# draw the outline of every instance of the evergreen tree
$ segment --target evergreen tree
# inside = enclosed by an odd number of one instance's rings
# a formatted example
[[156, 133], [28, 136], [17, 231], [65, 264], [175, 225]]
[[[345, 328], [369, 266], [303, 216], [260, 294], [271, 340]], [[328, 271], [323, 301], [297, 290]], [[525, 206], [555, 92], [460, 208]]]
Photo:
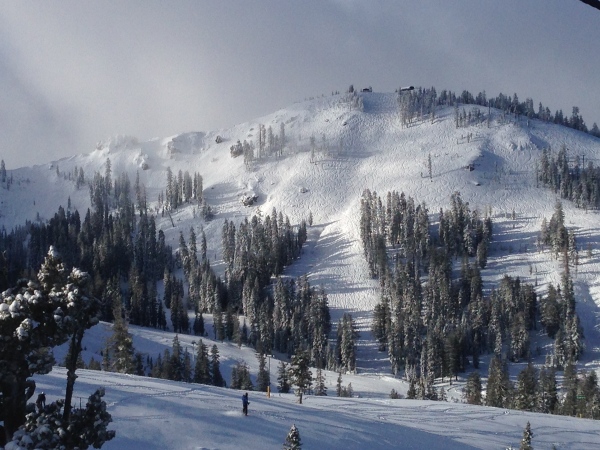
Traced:
[[245, 362], [241, 361], [232, 366], [231, 385], [231, 389], [253, 390], [253, 385], [251, 379], [248, 365]]
[[491, 360], [488, 373], [488, 378], [486, 400], [486, 406], [503, 407], [509, 407], [512, 397], [512, 387], [509, 379], [508, 370], [506, 362], [500, 360], [498, 357], [494, 356]]
[[577, 416], [577, 398], [579, 385], [579, 381], [577, 375], [577, 369], [575, 365], [569, 362], [565, 368], [563, 378], [564, 397], [561, 406], [561, 411], [562, 415]]
[[473, 372], [468, 376], [464, 391], [464, 398], [468, 404], [481, 405], [482, 401], [481, 393], [482, 387], [481, 381], [480, 377], [479, 372]]
[[337, 347], [339, 355], [338, 360], [338, 364], [345, 371], [354, 371], [356, 362], [356, 340], [358, 336], [355, 324], [351, 315], [345, 312], [338, 324]]
[[519, 450], [532, 450], [533, 448], [531, 444], [532, 439], [534, 436], [531, 430], [531, 427], [529, 421], [528, 421], [524, 430], [523, 435], [520, 446]]
[[554, 368], [541, 368], [539, 375], [539, 381], [537, 385], [538, 389], [536, 393], [537, 401], [536, 399], [537, 406], [535, 410], [544, 413], [555, 413], [558, 402], [557, 384]]
[[416, 399], [417, 397], [416, 382], [416, 378], [414, 377], [410, 377], [409, 386], [406, 397], [408, 399]]
[[314, 383], [315, 387], [314, 391], [314, 395], [319, 396], [326, 396], [327, 394], [327, 387], [325, 383], [325, 376], [321, 368], [318, 368], [316, 372], [315, 382]]
[[170, 370], [167, 375], [167, 379], [175, 381], [185, 381], [184, 370], [184, 353], [179, 340], [178, 335], [175, 335], [173, 339], [169, 366]]
[[21, 429], [12, 436], [12, 440], [5, 448], [20, 449], [32, 448], [41, 449], [86, 449], [90, 447], [101, 448], [103, 444], [115, 437], [115, 431], [106, 429], [112, 420], [107, 410], [106, 402], [102, 398], [105, 394], [104, 389], [98, 389], [89, 397], [85, 407], [76, 409], [70, 414], [69, 418], [64, 417], [63, 410], [66, 405], [65, 400], [61, 399], [46, 406], [43, 412], [36, 411], [27, 415], [26, 421]]
[[198, 340], [198, 347], [195, 364], [193, 382], [197, 383], [206, 384], [211, 384], [211, 377], [209, 356], [207, 347], [202, 340]]
[[2, 342], [0, 349], [0, 383], [2, 402], [0, 402], [0, 417], [2, 417], [6, 441], [10, 441], [17, 428], [25, 423], [26, 402], [35, 391], [35, 383], [29, 378], [35, 374], [45, 374], [52, 370], [53, 359], [51, 348], [69, 341], [72, 349], [70, 361], [67, 361], [67, 386], [62, 423], [67, 425], [71, 420], [71, 402], [78, 359], [81, 351], [81, 342], [85, 330], [97, 323], [100, 313], [100, 305], [91, 294], [89, 274], [74, 268], [69, 275], [55, 248], [51, 247], [38, 273], [38, 281], [24, 281], [14, 288], [3, 291], [0, 297], [0, 309], [6, 313], [0, 314], [0, 335]]
[[270, 374], [266, 367], [266, 359], [264, 354], [256, 352], [257, 357], [259, 364], [259, 369], [257, 377], [257, 390], [261, 392], [266, 392], [268, 387], [270, 386]]
[[278, 371], [277, 384], [278, 392], [283, 393], [289, 393], [291, 388], [290, 380], [290, 376], [288, 366], [284, 361], [279, 361]]
[[110, 339], [111, 369], [114, 372], [131, 374], [135, 373], [135, 365], [133, 339], [128, 330], [127, 322], [122, 316], [120, 299], [115, 304], [113, 311], [114, 318], [113, 329], [113, 333]]
[[6, 169], [4, 160], [2, 159], [0, 162], [0, 182], [4, 183], [5, 181], [6, 183]]
[[192, 380], [192, 359], [187, 347], [184, 349], [182, 362], [183, 366], [182, 377], [182, 381], [190, 383]]
[[336, 382], [336, 395], [337, 397], [341, 397], [342, 395], [342, 388], [343, 390], [342, 381], [342, 373], [340, 372], [339, 371], [338, 376]]
[[204, 320], [203, 317], [202, 312], [195, 314], [195, 318], [193, 326], [193, 330], [195, 335], [198, 336], [204, 336], [205, 330]]
[[102, 370], [102, 368], [100, 362], [95, 360], [93, 356], [90, 360], [89, 364], [87, 365], [87, 369], [90, 370], [94, 370], [98, 371]]
[[226, 385], [225, 381], [221, 373], [220, 368], [220, 360], [218, 348], [216, 344], [214, 344], [211, 349], [210, 356], [210, 372], [212, 385], [220, 387], [225, 387]]
[[514, 407], [517, 409], [529, 411], [535, 411], [536, 407], [536, 393], [538, 389], [538, 379], [536, 370], [530, 362], [519, 374], [517, 378], [514, 401]]
[[294, 424], [291, 428], [286, 438], [283, 448], [285, 450], [292, 450], [301, 449], [302, 445], [300, 435], [298, 430]]
[[299, 398], [299, 403], [302, 404], [302, 397], [306, 389], [308, 389], [312, 383], [312, 373], [309, 366], [309, 357], [306, 351], [299, 350], [292, 356], [290, 372], [292, 383], [297, 386], [297, 395]]

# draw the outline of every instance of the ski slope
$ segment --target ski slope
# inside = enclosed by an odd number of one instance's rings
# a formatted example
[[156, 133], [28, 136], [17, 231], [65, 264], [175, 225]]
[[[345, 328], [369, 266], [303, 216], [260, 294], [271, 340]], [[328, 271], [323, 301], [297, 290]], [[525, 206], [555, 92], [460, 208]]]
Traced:
[[[294, 423], [299, 430], [304, 449], [388, 449], [392, 448], [415, 449], [489, 449], [518, 448], [526, 422], [530, 422], [534, 435], [533, 448], [581, 449], [586, 450], [600, 447], [600, 422], [586, 419], [539, 414], [454, 403], [397, 399], [380, 397], [348, 398], [306, 396], [300, 406], [293, 394], [273, 394], [269, 399], [262, 393], [250, 392], [249, 416], [243, 416], [241, 410], [241, 391], [118, 374], [80, 370], [75, 389], [75, 404], [80, 396], [85, 400], [97, 387], [106, 386], [105, 400], [114, 421], [109, 428], [116, 431], [116, 437], [104, 445], [102, 449], [137, 450], [192, 449], [213, 450], [240, 449], [280, 449], [290, 428]], [[50, 402], [63, 396], [66, 374], [64, 369], [56, 368], [49, 375], [37, 377], [38, 387], [45, 391]]]
[[[267, 116], [223, 130], [190, 133], [142, 142], [132, 137], [118, 136], [101, 143], [92, 152], [9, 172], [14, 183], [0, 189], [0, 223], [7, 231], [28, 221], [48, 220], [60, 206], [78, 209], [83, 216], [90, 203], [88, 188], [76, 189], [74, 182], [64, 176], [81, 166], [88, 181], [96, 170], [103, 174], [106, 160], [110, 157], [113, 177], [127, 171], [132, 184], [138, 172], [151, 208], [157, 208], [158, 195], [166, 188], [166, 170], [199, 172], [204, 178], [204, 196], [217, 213], [210, 223], [194, 216], [194, 205], [183, 206], [171, 214], [173, 221], [157, 212], [157, 224], [175, 249], [181, 230], [187, 239], [190, 227], [206, 230], [210, 262], [217, 273], [223, 270], [220, 247], [223, 220], [240, 221], [255, 214], [270, 215], [273, 207], [289, 216], [293, 225], [313, 214], [314, 220], [302, 257], [286, 270], [286, 276], [309, 275], [310, 284], [326, 288], [334, 322], [346, 311], [356, 319], [361, 333], [356, 375], [344, 375], [344, 385], [351, 381], [359, 399], [309, 399], [305, 406], [295, 405], [292, 396], [252, 400], [260, 424], [242, 425], [238, 422], [238, 392], [83, 371], [76, 388], [90, 393], [86, 385], [107, 384], [107, 395], [121, 444], [109, 443], [106, 448], [142, 448], [180, 448], [231, 448], [250, 442], [249, 448], [275, 448], [282, 443], [292, 423], [296, 423], [307, 448], [388, 448], [393, 441], [410, 448], [498, 447], [518, 444], [525, 423], [530, 416], [537, 442], [557, 443], [557, 448], [591, 448], [598, 443], [598, 427], [589, 421], [459, 405], [408, 401], [392, 401], [386, 398], [392, 388], [406, 392], [404, 381], [391, 378], [386, 355], [377, 352], [369, 331], [373, 307], [379, 301], [378, 282], [369, 277], [359, 237], [360, 195], [367, 188], [383, 197], [389, 190], [401, 191], [428, 206], [432, 224], [455, 190], [473, 208], [492, 210], [494, 233], [487, 267], [482, 273], [487, 293], [506, 274], [534, 283], [539, 293], [560, 280], [560, 262], [534, 247], [542, 219], [551, 217], [557, 197], [551, 192], [535, 186], [536, 164], [543, 148], [567, 146], [570, 156], [582, 156], [598, 165], [600, 158], [600, 139], [556, 125], [507, 117], [492, 109], [492, 121], [456, 129], [453, 108], [440, 108], [432, 122], [429, 118], [402, 126], [394, 93], [362, 93], [364, 110], [352, 110], [342, 94], [299, 102]], [[574, 228], [580, 249], [592, 248], [591, 258], [582, 251], [575, 281], [577, 306], [586, 337], [586, 349], [579, 368], [597, 371], [600, 361], [598, 318], [600, 311], [600, 258], [599, 217], [597, 211], [584, 212], [563, 201], [567, 227]], [[284, 123], [286, 140], [283, 156], [256, 160], [248, 169], [241, 158], [231, 158], [228, 148], [238, 140], [256, 140], [260, 123], [277, 134]], [[132, 327], [137, 350], [154, 357], [171, 345], [173, 335]], [[234, 362], [244, 359], [255, 375], [258, 367], [250, 350], [219, 342], [226, 379]], [[105, 325], [89, 332], [86, 359], [97, 354], [109, 332]], [[58, 395], [60, 370], [40, 380]], [[551, 343], [540, 334], [531, 339], [543, 352], [534, 363], [543, 363], [544, 353]], [[245, 208], [238, 199], [249, 192], [258, 196], [258, 204]], [[447, 387], [451, 399], [459, 400], [461, 382]], [[139, 420], [141, 416], [154, 417], [161, 427]], [[312, 158], [310, 138], [314, 136], [317, 148]], [[194, 337], [179, 337], [190, 347]], [[327, 374], [328, 381], [334, 386], [336, 374]], [[346, 432], [360, 445], [344, 440]], [[432, 160], [432, 178], [428, 173], [429, 154]], [[227, 438], [222, 430], [231, 430], [235, 437]], [[520, 370], [519, 364], [511, 366], [513, 375]], [[213, 418], [214, 405], [222, 407]], [[386, 440], [374, 445], [376, 436]], [[334, 434], [325, 425], [338, 428]], [[276, 364], [271, 367], [273, 381]]]

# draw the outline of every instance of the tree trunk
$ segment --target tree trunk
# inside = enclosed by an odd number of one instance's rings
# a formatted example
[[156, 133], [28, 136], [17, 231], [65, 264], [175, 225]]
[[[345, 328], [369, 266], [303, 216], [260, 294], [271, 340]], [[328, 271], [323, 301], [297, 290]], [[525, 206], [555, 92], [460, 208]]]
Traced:
[[82, 349], [81, 348], [81, 344], [83, 337], [84, 329], [80, 328], [72, 335], [70, 345], [70, 353], [68, 361], [66, 361], [67, 375], [67, 381], [63, 418], [66, 422], [70, 418], [72, 398], [74, 389], [74, 385], [77, 378], [76, 372], [77, 366], [77, 361]]

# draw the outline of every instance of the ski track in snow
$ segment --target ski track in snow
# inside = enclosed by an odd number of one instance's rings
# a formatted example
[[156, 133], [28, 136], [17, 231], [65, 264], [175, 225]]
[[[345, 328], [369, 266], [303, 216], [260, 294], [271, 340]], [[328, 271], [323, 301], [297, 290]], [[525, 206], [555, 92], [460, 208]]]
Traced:
[[[297, 424], [305, 448], [340, 449], [383, 449], [400, 447], [411, 449], [433, 448], [464, 449], [495, 449], [518, 445], [525, 422], [530, 421], [535, 435], [534, 443], [537, 448], [551, 448], [588, 449], [600, 446], [600, 425], [598, 421], [452, 403], [376, 398], [346, 398], [305, 396], [303, 405], [298, 405], [294, 394], [273, 394], [269, 399], [262, 393], [251, 392], [248, 418], [241, 415], [241, 391], [140, 377], [81, 370], [76, 385], [75, 399], [84, 392], [88, 393], [98, 386], [105, 386], [107, 407], [114, 421], [110, 428], [117, 430], [117, 437], [104, 445], [106, 449], [212, 448], [229, 449], [244, 447], [254, 449], [280, 448], [291, 424]], [[57, 367], [51, 374], [36, 377], [39, 386], [47, 392], [49, 399], [62, 394], [67, 371]]]

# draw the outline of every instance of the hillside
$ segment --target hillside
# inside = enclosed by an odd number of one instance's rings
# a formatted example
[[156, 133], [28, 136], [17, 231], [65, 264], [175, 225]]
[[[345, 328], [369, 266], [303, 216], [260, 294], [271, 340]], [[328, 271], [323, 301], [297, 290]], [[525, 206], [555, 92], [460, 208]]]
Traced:
[[[385, 398], [392, 387], [404, 394], [408, 384], [392, 378], [386, 353], [379, 353], [370, 332], [373, 308], [379, 302], [379, 282], [369, 277], [360, 239], [360, 197], [365, 188], [384, 196], [387, 191], [400, 190], [426, 204], [433, 224], [440, 208], [448, 208], [450, 195], [457, 190], [471, 207], [492, 211], [494, 230], [487, 267], [482, 271], [485, 292], [489, 292], [504, 275], [519, 276], [544, 294], [548, 283], [559, 283], [562, 264], [547, 251], [539, 252], [535, 245], [543, 217], [551, 217], [557, 198], [552, 192], [536, 186], [536, 165], [543, 149], [566, 147], [570, 156], [581, 156], [597, 165], [600, 148], [600, 139], [561, 126], [511, 117], [492, 109], [491, 121], [456, 128], [453, 107], [439, 109], [434, 120], [425, 119], [403, 127], [395, 94], [361, 93], [363, 110], [353, 108], [343, 94], [301, 102], [259, 119], [224, 130], [191, 133], [143, 142], [122, 135], [101, 143], [90, 153], [7, 172], [13, 183], [0, 189], [0, 222], [6, 231], [30, 221], [50, 219], [60, 206], [78, 209], [82, 217], [91, 205], [87, 186], [78, 189], [68, 175], [81, 167], [89, 181], [96, 171], [104, 174], [106, 159], [110, 159], [113, 176], [126, 171], [133, 182], [138, 174], [158, 223], [172, 247], [177, 248], [180, 231], [186, 236], [190, 228], [206, 231], [209, 258], [214, 269], [222, 275], [221, 230], [224, 219], [239, 222], [256, 214], [269, 214], [273, 208], [288, 215], [293, 225], [313, 214], [313, 220], [301, 258], [285, 270], [286, 275], [296, 277], [307, 272], [311, 284], [326, 289], [334, 323], [347, 311], [356, 318], [360, 334], [356, 374], [345, 377], [364, 400], [314, 399], [318, 411], [337, 410], [333, 425], [355, 430], [364, 446], [378, 448], [363, 440], [375, 435], [366, 424], [388, 420], [377, 412], [377, 404], [394, 409], [396, 404]], [[422, 402], [399, 402], [392, 422], [435, 434], [440, 423], [447, 424], [443, 447], [464, 443], [481, 449], [517, 444], [528, 414], [518, 412], [519, 418], [490, 409]], [[568, 228], [575, 230], [579, 249], [591, 248], [591, 256], [582, 256], [574, 279], [577, 308], [586, 336], [586, 348], [579, 367], [596, 371], [600, 362], [600, 336], [596, 327], [600, 301], [600, 243], [597, 212], [578, 209], [565, 201], [563, 205]], [[196, 205], [184, 205], [165, 217], [159, 212], [158, 197], [165, 190], [167, 170], [198, 172], [203, 176], [205, 200], [215, 209], [215, 217], [208, 223], [197, 217]], [[315, 445], [329, 433], [324, 426], [313, 438], [308, 431], [319, 419], [310, 419], [289, 402], [284, 406], [271, 406], [265, 401], [258, 402], [271, 426], [284, 416], [283, 433], [273, 428], [260, 434], [274, 445], [284, 438], [293, 418], [304, 436]], [[242, 157], [231, 158], [229, 148], [238, 141], [256, 140], [260, 124], [278, 134], [283, 123], [286, 143], [281, 156], [256, 159], [247, 167]], [[452, 434], [457, 422], [440, 419], [445, 412], [462, 420], [464, 410], [472, 417], [483, 415], [511, 432], [483, 442], [474, 435], [473, 442]], [[573, 440], [541, 440], [562, 443], [556, 448], [590, 448], [579, 428], [596, 429], [590, 422], [536, 415], [536, 423], [548, 423], [548, 436], [562, 436], [562, 424], [576, 434]], [[150, 379], [144, 389], [185, 390], [200, 403], [225, 402], [228, 409], [237, 409], [237, 393], [167, 383], [157, 388]], [[172, 335], [132, 327], [137, 349], [152, 356], [171, 344]], [[118, 399], [130, 397], [109, 375], [98, 380], [100, 384], [117, 384], [111, 412], [116, 420], [149, 413], [139, 406], [119, 417]], [[250, 350], [225, 351], [225, 375], [236, 360], [246, 360], [254, 374], [258, 368]], [[418, 449], [427, 438], [439, 446], [438, 438], [424, 434], [420, 439], [387, 426], [384, 434], [390, 441], [410, 439]], [[535, 362], [541, 364], [552, 343], [539, 332], [532, 339], [540, 351]], [[98, 354], [108, 331], [96, 330], [86, 355]], [[345, 426], [354, 405], [369, 412]], [[231, 448], [216, 437], [198, 448]], [[241, 205], [241, 196], [257, 195], [257, 203], [249, 207]], [[199, 422], [208, 418], [203, 407], [192, 416]], [[208, 423], [225, 429], [233, 425], [211, 418]], [[475, 419], [467, 432], [477, 434], [476, 427], [486, 427]], [[189, 448], [196, 444], [176, 442], [171, 448]], [[132, 449], [143, 432], [136, 428], [138, 436], [129, 437]], [[449, 398], [460, 399], [461, 391], [454, 386]], [[476, 113], [477, 106], [464, 106], [464, 111]], [[345, 440], [330, 447], [349, 446]], [[510, 368], [513, 375], [519, 370], [519, 364]], [[431, 157], [431, 179], [427, 169]], [[336, 374], [328, 374], [330, 384]], [[588, 438], [599, 439], [597, 432]]]
[[[110, 429], [116, 430], [116, 437], [104, 445], [103, 449], [199, 449], [206, 450], [247, 448], [252, 449], [280, 449], [292, 424], [298, 428], [304, 449], [386, 449], [393, 448], [416, 449], [500, 449], [509, 447], [518, 448], [526, 422], [531, 422], [534, 448], [584, 450], [597, 447], [600, 443], [600, 423], [591, 420], [453, 403], [412, 400], [394, 400], [379, 397], [347, 398], [308, 396], [302, 406], [298, 405], [293, 394], [274, 394], [270, 399], [259, 393], [250, 393], [249, 415], [245, 418], [241, 412], [240, 391], [140, 377], [81, 370], [77, 381], [75, 395], [85, 398], [99, 386], [106, 386], [106, 402], [113, 419]], [[50, 375], [35, 378], [52, 401], [63, 394], [65, 374], [64, 369], [56, 368]]]

